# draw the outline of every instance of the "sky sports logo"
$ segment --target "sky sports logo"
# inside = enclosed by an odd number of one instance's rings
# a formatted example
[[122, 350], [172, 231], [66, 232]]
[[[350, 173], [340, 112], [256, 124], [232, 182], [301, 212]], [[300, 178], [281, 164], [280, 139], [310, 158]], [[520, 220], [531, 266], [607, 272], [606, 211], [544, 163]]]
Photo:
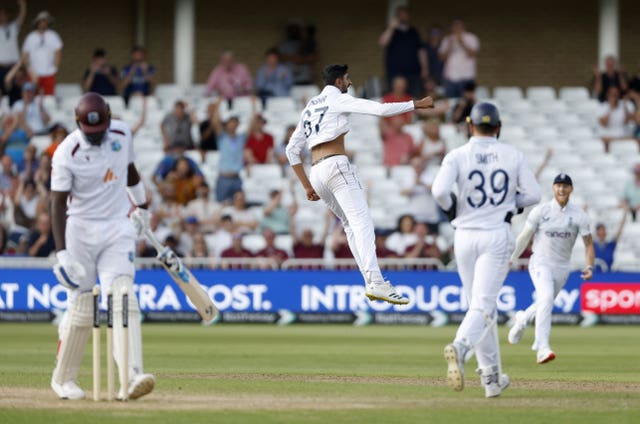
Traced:
[[619, 314], [623, 315], [640, 314], [640, 283], [583, 283], [581, 289], [581, 306], [583, 311], [589, 311], [598, 314]]

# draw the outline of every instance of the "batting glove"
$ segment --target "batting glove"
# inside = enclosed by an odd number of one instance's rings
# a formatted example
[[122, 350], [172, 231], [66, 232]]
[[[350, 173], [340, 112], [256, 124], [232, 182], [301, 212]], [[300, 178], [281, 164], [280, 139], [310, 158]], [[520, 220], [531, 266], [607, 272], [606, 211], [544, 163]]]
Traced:
[[86, 271], [82, 264], [72, 259], [67, 250], [61, 250], [56, 253], [56, 257], [59, 262], [53, 266], [53, 272], [60, 284], [69, 289], [78, 289], [80, 282], [86, 275]]
[[150, 229], [150, 225], [151, 213], [146, 209], [138, 207], [131, 213], [130, 218], [136, 231], [137, 238], [144, 236], [145, 232]]

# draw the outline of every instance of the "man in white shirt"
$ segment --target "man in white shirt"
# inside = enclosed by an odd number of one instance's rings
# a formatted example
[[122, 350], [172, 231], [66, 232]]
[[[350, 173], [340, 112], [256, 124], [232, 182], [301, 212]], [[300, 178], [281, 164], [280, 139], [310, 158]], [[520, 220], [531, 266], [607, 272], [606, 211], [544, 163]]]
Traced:
[[585, 280], [589, 280], [592, 276], [595, 253], [590, 228], [590, 219], [581, 207], [568, 202], [573, 188], [572, 179], [564, 173], [555, 177], [553, 184], [554, 199], [533, 208], [528, 217], [524, 228], [516, 240], [516, 247], [511, 257], [511, 262], [516, 261], [529, 243], [530, 239], [535, 235], [532, 248], [533, 252], [529, 262], [529, 272], [536, 291], [536, 301], [524, 311], [517, 311], [514, 324], [508, 335], [509, 343], [514, 344], [519, 342], [528, 323], [535, 317], [535, 340], [532, 347], [537, 353], [537, 364], [543, 364], [555, 359], [556, 355], [551, 349], [549, 342], [553, 304], [555, 298], [566, 282], [570, 271], [570, 262], [572, 250], [578, 235], [582, 237], [585, 247], [585, 255], [586, 267], [580, 276]]
[[41, 94], [50, 95], [55, 95], [55, 76], [59, 68], [63, 43], [58, 33], [48, 28], [53, 22], [53, 18], [47, 11], [43, 11], [38, 14], [34, 20], [34, 25], [36, 29], [28, 34], [24, 41], [22, 54], [26, 65], [31, 68], [37, 77], [37, 85]]
[[[511, 217], [520, 209], [537, 203], [541, 198], [540, 188], [523, 154], [511, 145], [500, 143], [497, 138], [501, 128], [499, 113], [496, 107], [489, 103], [478, 103], [472, 109], [468, 122], [472, 136], [468, 143], [451, 151], [446, 156], [432, 186], [432, 192], [437, 202], [451, 220], [455, 229], [454, 242], [454, 252], [464, 293], [468, 301], [469, 308], [457, 331], [454, 341], [445, 347], [444, 355], [448, 365], [448, 383], [456, 392], [464, 389], [464, 364], [475, 352], [486, 398], [499, 396], [509, 383], [508, 375], [501, 373], [501, 363], [497, 327], [497, 298], [508, 270], [508, 258], [513, 250], [514, 242], [510, 226]], [[458, 188], [457, 198], [452, 190], [455, 183]]]
[[[111, 119], [110, 109], [104, 99], [95, 93], [87, 93], [81, 98], [75, 111], [79, 128], [68, 135], [55, 151], [52, 161], [51, 198], [52, 226], [58, 263], [54, 265], [54, 273], [59, 282], [67, 288], [67, 309], [59, 329], [59, 344], [56, 367], [51, 380], [51, 387], [61, 399], [83, 399], [85, 394], [76, 382], [85, 347], [93, 323], [93, 302], [92, 289], [99, 278], [103, 298], [110, 289], [114, 294], [113, 303], [114, 355], [119, 366], [121, 387], [118, 398], [126, 398], [124, 390], [128, 390], [128, 398], [135, 399], [152, 391], [155, 381], [154, 375], [142, 373], [142, 346], [139, 304], [133, 287], [135, 240], [149, 228], [150, 215], [146, 208], [147, 200], [145, 190], [135, 165], [131, 130], [124, 122]], [[129, 316], [129, 369], [127, 374], [122, 367], [123, 308], [127, 308]], [[124, 288], [129, 294], [128, 305], [123, 305], [123, 298], [119, 294]], [[135, 208], [131, 215], [133, 223], [126, 218], [133, 204]]]
[[[315, 201], [322, 199], [341, 221], [347, 237], [349, 247], [364, 278], [366, 286], [365, 293], [369, 299], [386, 301], [395, 304], [406, 304], [410, 300], [398, 294], [393, 286], [383, 278], [376, 258], [374, 227], [363, 190], [357, 177], [355, 168], [347, 158], [344, 145], [344, 136], [350, 129], [349, 114], [354, 113], [368, 114], [378, 116], [392, 116], [414, 110], [433, 107], [433, 99], [429, 97], [412, 101], [382, 104], [368, 100], [355, 98], [346, 93], [351, 83], [347, 65], [334, 64], [324, 68], [323, 78], [326, 85], [320, 94], [310, 99], [302, 113], [301, 118], [286, 148], [286, 152], [289, 162], [305, 190], [308, 200]], [[311, 171], [308, 178], [302, 163], [301, 156], [303, 147], [311, 149], [312, 161]]]
[[12, 107], [12, 111], [17, 114], [20, 125], [25, 131], [29, 138], [35, 135], [39, 135], [48, 134], [48, 128], [47, 126], [50, 121], [50, 117], [43, 105], [43, 97], [36, 98], [36, 87], [32, 82], [27, 82], [22, 87], [22, 99], [17, 101]]
[[459, 18], [453, 21], [451, 28], [451, 34], [444, 38], [440, 47], [439, 54], [444, 63], [443, 75], [445, 80], [445, 92], [447, 97], [461, 97], [464, 85], [470, 82], [475, 82], [476, 74], [476, 63], [477, 53], [480, 47], [480, 43], [478, 37], [472, 33], [466, 32], [464, 24]]
[[18, 5], [19, 9], [18, 14], [15, 20], [9, 22], [9, 15], [5, 7], [0, 7], [0, 87], [3, 93], [8, 92], [4, 86], [4, 80], [6, 75], [19, 60], [20, 56], [18, 44], [18, 35], [26, 15], [26, 4], [25, 0], [18, 0]]

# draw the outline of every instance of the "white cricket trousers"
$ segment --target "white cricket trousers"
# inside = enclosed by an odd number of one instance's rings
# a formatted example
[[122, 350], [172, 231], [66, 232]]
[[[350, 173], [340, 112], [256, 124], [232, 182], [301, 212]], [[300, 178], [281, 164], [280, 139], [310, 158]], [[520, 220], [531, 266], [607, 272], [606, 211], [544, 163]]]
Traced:
[[349, 247], [365, 281], [383, 281], [376, 255], [374, 226], [366, 200], [364, 191], [356, 175], [356, 167], [350, 163], [346, 155], [337, 155], [323, 160], [311, 168], [309, 179], [314, 190], [325, 203], [341, 221], [347, 238]]
[[487, 326], [497, 317], [497, 297], [507, 275], [509, 259], [514, 247], [514, 240], [509, 224], [505, 223], [501, 228], [487, 230], [473, 229], [456, 229], [454, 239], [454, 251], [459, 275], [461, 279], [464, 293], [469, 303], [469, 308], [457, 331], [455, 342], [464, 343], [469, 349], [474, 347], [479, 369], [500, 364], [499, 341], [496, 336], [496, 332]]
[[536, 350], [550, 347], [549, 341], [551, 329], [552, 311], [555, 298], [566, 283], [568, 276], [570, 272], [569, 267], [560, 265], [551, 266], [547, 265], [536, 264], [534, 259], [530, 260], [529, 272], [535, 289], [536, 295], [535, 302], [525, 310], [526, 322], [530, 322], [535, 316], [535, 339], [531, 349]]

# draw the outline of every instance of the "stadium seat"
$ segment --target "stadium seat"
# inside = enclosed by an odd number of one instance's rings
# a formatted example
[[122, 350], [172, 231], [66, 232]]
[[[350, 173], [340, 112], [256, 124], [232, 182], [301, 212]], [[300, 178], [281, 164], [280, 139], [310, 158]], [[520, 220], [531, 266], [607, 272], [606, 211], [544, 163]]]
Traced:
[[126, 110], [124, 101], [123, 97], [115, 95], [117, 96], [103, 96], [109, 105], [113, 115], [120, 115]]
[[274, 243], [276, 247], [283, 250], [287, 252], [290, 257], [293, 256], [293, 248], [294, 240], [291, 234], [280, 234], [275, 237]]
[[48, 135], [34, 135], [30, 140], [30, 144], [34, 145], [38, 154], [42, 153], [51, 143], [51, 137]]
[[242, 238], [242, 246], [246, 249], [250, 251], [254, 254], [259, 251], [266, 247], [266, 243], [262, 234], [245, 234]]
[[282, 112], [296, 112], [300, 109], [297, 105], [295, 100], [291, 97], [268, 97], [266, 103], [266, 111], [279, 113]]
[[291, 97], [299, 103], [300, 107], [304, 107], [309, 99], [319, 94], [320, 90], [318, 86], [314, 85], [296, 85], [291, 88], [290, 93]]
[[57, 83], [55, 87], [55, 96], [60, 99], [67, 97], [80, 97], [83, 93], [82, 86], [77, 83]]
[[269, 183], [271, 181], [278, 181], [283, 178], [282, 169], [280, 165], [276, 164], [254, 164], [249, 168], [245, 168], [247, 175], [250, 175], [251, 178], [265, 183]]
[[534, 86], [526, 88], [526, 95], [527, 99], [538, 102], [538, 103], [543, 102], [548, 100], [552, 100], [556, 99], [556, 93], [554, 88], [549, 86]]
[[637, 157], [639, 151], [638, 146], [638, 142], [634, 139], [626, 139], [614, 140], [609, 143], [609, 152], [619, 157]]
[[559, 97], [561, 100], [573, 102], [583, 100], [589, 99], [589, 91], [584, 87], [581, 86], [577, 87], [561, 87], [559, 93]]
[[383, 165], [366, 165], [358, 167], [357, 174], [361, 182], [367, 186], [378, 181], [387, 179], [388, 171], [387, 167]]
[[493, 98], [494, 98], [501, 102], [509, 102], [514, 100], [518, 100], [523, 98], [522, 90], [520, 87], [510, 86], [498, 86], [493, 89]]
[[389, 173], [390, 178], [398, 184], [401, 184], [409, 178], [413, 178], [415, 175], [415, 171], [413, 167], [409, 165], [398, 165], [390, 168], [390, 175]]
[[476, 98], [481, 101], [484, 101], [490, 98], [490, 92], [488, 87], [484, 86], [477, 86], [476, 88], [475, 95], [476, 93]]

